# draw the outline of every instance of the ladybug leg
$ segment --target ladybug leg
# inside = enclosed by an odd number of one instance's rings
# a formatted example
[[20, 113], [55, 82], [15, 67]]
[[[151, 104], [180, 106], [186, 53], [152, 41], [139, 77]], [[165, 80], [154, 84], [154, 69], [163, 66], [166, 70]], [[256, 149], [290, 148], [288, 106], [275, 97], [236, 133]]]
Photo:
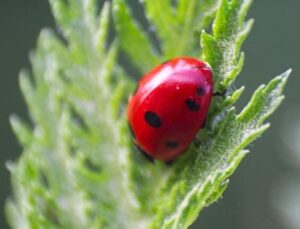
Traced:
[[222, 92], [218, 91], [214, 93], [213, 92], [213, 96], [225, 96], [226, 92], [227, 94], [227, 89], [223, 91]]
[[206, 128], [207, 124], [207, 119], [206, 117], [201, 127], [201, 129]]
[[151, 157], [141, 148], [135, 143], [134, 143], [136, 147], [147, 160], [152, 163], [154, 162], [154, 159]]
[[201, 144], [201, 142], [199, 138], [195, 138], [194, 141], [194, 145], [197, 147], [195, 148], [199, 148]]
[[147, 160], [153, 163], [154, 161], [155, 160], [151, 157], [142, 149], [135, 143], [135, 134], [130, 124], [128, 122], [128, 126], [129, 130], [131, 133], [133, 137], [133, 142], [136, 147], [144, 156]]
[[135, 139], [135, 134], [130, 124], [128, 122], [128, 128], [133, 138]]
[[168, 166], [172, 166], [175, 160], [173, 159], [174, 160], [165, 161], [165, 164]]

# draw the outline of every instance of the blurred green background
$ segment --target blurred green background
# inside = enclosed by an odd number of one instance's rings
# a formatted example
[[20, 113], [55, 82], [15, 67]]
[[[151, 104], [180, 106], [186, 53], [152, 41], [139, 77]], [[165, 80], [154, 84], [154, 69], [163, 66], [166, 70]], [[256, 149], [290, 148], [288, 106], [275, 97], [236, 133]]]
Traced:
[[[235, 85], [237, 86], [246, 85], [247, 87], [239, 106], [246, 102], [256, 87], [268, 81], [276, 75], [291, 67], [293, 71], [285, 91], [286, 99], [281, 107], [270, 119], [272, 126], [263, 137], [250, 146], [251, 153], [247, 156], [231, 179], [229, 187], [225, 192], [223, 198], [210, 207], [204, 210], [199, 218], [192, 228], [202, 228], [215, 229], [219, 228], [242, 229], [265, 229], [300, 228], [300, 204], [291, 197], [299, 195], [298, 201], [300, 202], [300, 146], [299, 142], [300, 130], [300, 92], [299, 88], [300, 82], [298, 67], [299, 63], [300, 43], [300, 0], [275, 1], [271, 0], [254, 0], [249, 16], [255, 18], [256, 22], [252, 31], [243, 48], [246, 54], [246, 61], [244, 69]], [[0, 207], [0, 228], [6, 228], [3, 206], [11, 191], [8, 171], [5, 167], [6, 161], [11, 160], [16, 161], [22, 151], [9, 126], [8, 119], [10, 114], [15, 113], [23, 117], [28, 117], [25, 105], [18, 86], [18, 72], [23, 68], [29, 68], [28, 54], [35, 46], [36, 40], [40, 30], [45, 27], [54, 27], [55, 25], [47, 0], [0, 0], [0, 77], [1, 81], [0, 100], [0, 137], [1, 141], [0, 166]], [[293, 129], [297, 127], [296, 122], [299, 126], [298, 131]], [[289, 180], [288, 184], [284, 181]]]

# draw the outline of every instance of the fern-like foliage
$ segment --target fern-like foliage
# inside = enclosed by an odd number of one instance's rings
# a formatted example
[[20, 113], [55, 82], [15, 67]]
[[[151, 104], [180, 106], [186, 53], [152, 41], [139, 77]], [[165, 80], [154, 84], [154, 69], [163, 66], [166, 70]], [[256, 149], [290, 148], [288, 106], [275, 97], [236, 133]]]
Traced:
[[[214, 72], [215, 91], [224, 91], [229, 88], [242, 69], [244, 55], [240, 52], [241, 46], [251, 28], [252, 20], [244, 22], [250, 4], [250, 0], [179, 0], [175, 1], [144, 0], [142, 5], [152, 30], [151, 34], [136, 21], [127, 2], [123, 0], [115, 0], [111, 3], [100, 4], [95, 0], [50, 0], [53, 13], [62, 34], [63, 40], [48, 28], [41, 32], [36, 51], [31, 54], [32, 74], [23, 70], [20, 77], [20, 83], [33, 123], [32, 127], [13, 115], [11, 119], [12, 126], [25, 151], [17, 163], [7, 163], [11, 173], [14, 196], [8, 200], [6, 208], [8, 219], [12, 228], [185, 228], [192, 224], [202, 209], [218, 199], [228, 185], [228, 177], [232, 174], [248, 151], [244, 148], [264, 132], [270, 126], [263, 121], [278, 107], [283, 98], [282, 93], [289, 71], [275, 78], [269, 83], [258, 88], [244, 109], [239, 113], [233, 106], [242, 93], [244, 88], [229, 91], [224, 97], [214, 99], [208, 118], [208, 127], [197, 136], [201, 141], [200, 147], [192, 144], [189, 151], [169, 165], [157, 161], [151, 163], [133, 147], [127, 126], [125, 114], [126, 102], [134, 86], [132, 78], [127, 75], [125, 66], [118, 64], [118, 50], [122, 51], [140, 72], [145, 72], [161, 61], [176, 56], [187, 55], [201, 58], [209, 62]], [[113, 26], [117, 33], [113, 39], [109, 39], [109, 30]], [[212, 23], [212, 35], [203, 31]], [[153, 35], [159, 41], [158, 45], [153, 42]], [[202, 52], [200, 49], [200, 33]]]

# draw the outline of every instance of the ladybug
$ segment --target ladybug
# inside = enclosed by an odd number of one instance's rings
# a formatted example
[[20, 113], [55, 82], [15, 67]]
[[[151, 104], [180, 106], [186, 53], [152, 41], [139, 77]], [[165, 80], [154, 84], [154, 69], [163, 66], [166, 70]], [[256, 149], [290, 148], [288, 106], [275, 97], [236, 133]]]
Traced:
[[149, 157], [163, 161], [171, 161], [186, 150], [205, 121], [213, 94], [213, 89], [212, 70], [208, 64], [195, 58], [187, 57], [179, 57], [170, 60], [159, 65], [146, 74], [139, 82], [135, 93], [129, 99], [127, 110], [128, 122], [133, 135], [135, 144]]

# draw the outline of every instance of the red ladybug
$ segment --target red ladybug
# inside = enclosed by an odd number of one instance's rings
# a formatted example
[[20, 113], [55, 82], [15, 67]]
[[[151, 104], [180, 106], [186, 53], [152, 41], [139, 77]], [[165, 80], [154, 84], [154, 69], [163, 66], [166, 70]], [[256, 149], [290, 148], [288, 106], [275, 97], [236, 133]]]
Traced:
[[135, 144], [150, 157], [164, 161], [168, 161], [172, 160], [185, 151], [193, 140], [195, 136], [204, 123], [207, 115], [213, 93], [212, 71], [208, 64], [194, 58], [188, 57], [178, 57], [170, 60], [157, 66], [149, 72], [139, 81], [137, 90], [134, 95], [130, 98], [127, 110], [129, 125], [134, 137]]

